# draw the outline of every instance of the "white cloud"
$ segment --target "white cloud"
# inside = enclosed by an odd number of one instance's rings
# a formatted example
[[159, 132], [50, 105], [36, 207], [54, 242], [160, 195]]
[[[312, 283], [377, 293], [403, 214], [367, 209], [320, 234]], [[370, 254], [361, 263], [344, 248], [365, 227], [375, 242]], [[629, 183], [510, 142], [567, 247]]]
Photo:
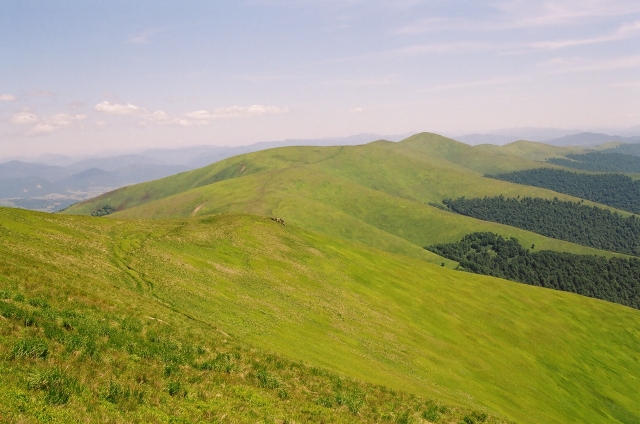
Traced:
[[130, 103], [124, 104], [112, 104], [108, 101], [102, 101], [104, 102], [95, 105], [94, 109], [98, 112], [107, 115], [136, 115], [146, 111], [141, 108]]
[[265, 115], [272, 115], [288, 113], [289, 109], [285, 107], [283, 108], [275, 106], [256, 105], [246, 106], [235, 106], [215, 108], [213, 111], [201, 110], [185, 113], [181, 116], [161, 123], [165, 125], [190, 126], [197, 125], [207, 125], [210, 121], [222, 119], [244, 118], [255, 117]]
[[349, 112], [354, 113], [359, 113], [363, 111], [364, 110], [360, 107], [355, 108], [351, 109], [350, 108]]
[[154, 122], [158, 125], [169, 125], [186, 127], [197, 125], [207, 125], [213, 120], [234, 118], [251, 117], [280, 114], [289, 112], [288, 108], [282, 108], [274, 106], [257, 105], [245, 106], [233, 106], [217, 108], [211, 111], [205, 110], [198, 110], [178, 115], [170, 116], [163, 111], [159, 110], [151, 112], [145, 108], [128, 103], [124, 104], [110, 103], [109, 101], [105, 101], [94, 106], [95, 110], [100, 113], [107, 115], [134, 116], [139, 119], [138, 124], [143, 125], [147, 122]]
[[143, 116], [144, 119], [151, 121], [162, 121], [167, 119], [168, 117], [166, 113], [162, 111], [158, 110], [158, 111], [146, 113]]
[[16, 99], [16, 97], [10, 94], [1, 94], [0, 97], [0, 101], [15, 101]]
[[86, 115], [82, 115], [58, 114], [43, 118], [38, 116], [34, 113], [24, 109], [23, 111], [13, 115], [9, 118], [9, 122], [18, 125], [35, 124], [25, 133], [30, 136], [47, 134], [63, 128], [73, 126], [76, 121], [80, 121], [86, 119]]
[[99, 120], [98, 121], [94, 121], [96, 122], [94, 123], [96, 127], [104, 127], [108, 125], [109, 124], [105, 121]]
[[29, 124], [40, 121], [39, 119], [34, 113], [27, 111], [23, 111], [13, 115], [9, 118], [9, 122], [15, 124]]
[[289, 112], [288, 108], [280, 108], [275, 106], [253, 105], [244, 107], [235, 105], [233, 106], [216, 108], [210, 115], [212, 119], [221, 119], [245, 117], [252, 117], [256, 116], [280, 114]]
[[30, 129], [26, 134], [30, 136], [34, 136], [48, 134], [55, 131], [61, 128], [53, 125], [43, 123], [39, 123]]
[[50, 117], [44, 118], [44, 122], [48, 124], [52, 125], [56, 127], [63, 127], [72, 125], [74, 121], [82, 120], [86, 120], [86, 115], [78, 115], [62, 114], [58, 114]]

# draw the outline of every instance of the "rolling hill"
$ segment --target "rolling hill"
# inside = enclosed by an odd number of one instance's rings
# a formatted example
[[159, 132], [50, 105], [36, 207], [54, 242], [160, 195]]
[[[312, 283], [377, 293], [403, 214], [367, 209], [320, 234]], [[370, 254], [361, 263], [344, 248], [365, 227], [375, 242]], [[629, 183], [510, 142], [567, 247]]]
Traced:
[[[419, 134], [398, 143], [379, 141], [360, 146], [286, 147], [245, 154], [159, 180], [122, 188], [52, 215], [2, 209], [2, 262], [6, 303], [12, 307], [27, 302], [31, 309], [15, 316], [42, 321], [53, 315], [61, 330], [47, 330], [48, 321], [41, 324], [57, 368], [29, 359], [26, 367], [17, 365], [18, 358], [6, 360], [5, 375], [12, 375], [12, 395], [3, 400], [15, 410], [25, 397], [38, 402], [50, 414], [55, 414], [37, 387], [30, 376], [72, 365], [78, 370], [64, 377], [84, 388], [71, 392], [69, 405], [75, 419], [100, 416], [135, 421], [164, 421], [176, 416], [223, 421], [272, 419], [276, 422], [495, 422], [634, 422], [640, 420], [636, 399], [640, 396], [639, 367], [640, 311], [604, 301], [449, 269], [459, 265], [422, 247], [442, 243], [454, 243], [472, 232], [494, 233], [543, 250], [611, 257], [620, 255], [453, 213], [442, 204], [444, 198], [505, 196], [580, 201], [550, 190], [488, 178], [483, 175], [549, 167], [545, 159], [582, 151], [519, 141], [505, 146], [470, 146], [433, 134]], [[64, 317], [78, 309], [121, 330], [104, 330], [93, 348], [87, 339], [73, 350], [68, 333], [82, 327]], [[43, 338], [40, 330], [14, 328], [5, 335], [6, 359], [25, 350], [20, 337]], [[132, 326], [124, 323], [131, 315], [141, 323], [128, 343], [116, 341]], [[109, 365], [97, 382], [86, 376], [103, 362]], [[117, 211], [105, 218], [80, 216], [112, 207]], [[181, 359], [159, 352], [171, 339]], [[61, 312], [42, 313], [39, 298]], [[157, 337], [158, 325], [173, 336]], [[148, 369], [155, 370], [141, 380], [139, 374]]]
[[584, 297], [451, 270], [416, 259], [393, 254], [252, 215], [232, 214], [169, 220], [127, 220], [45, 214], [0, 207], [0, 284], [2, 324], [0, 414], [13, 420], [106, 421], [156, 422], [214, 420], [225, 422], [272, 420], [331, 422], [375, 421], [410, 422], [441, 414], [440, 422], [503, 422], [497, 416], [523, 423], [588, 422], [636, 422], [640, 417], [637, 400], [640, 395], [640, 358], [636, 347], [640, 341], [640, 311]]
[[[472, 231], [488, 231], [517, 238], [527, 245], [534, 244], [540, 248], [587, 254], [611, 254], [502, 225], [482, 221], [445, 211], [438, 207], [445, 197], [477, 197], [503, 195], [508, 197], [525, 196], [578, 201], [579, 199], [540, 188], [525, 186], [483, 177], [487, 173], [503, 172], [549, 166], [526, 156], [558, 155], [567, 149], [521, 142], [514, 146], [470, 146], [433, 134], [417, 134], [399, 143], [380, 141], [360, 146], [326, 147], [293, 147], [274, 149], [237, 156], [200, 169], [151, 182], [123, 188], [69, 208], [63, 213], [87, 215], [107, 204], [115, 208], [119, 217], [152, 219], [181, 218], [231, 212], [242, 212], [266, 216], [280, 216], [288, 222], [310, 230], [440, 264], [443, 259], [423, 250], [422, 246], [456, 241]], [[456, 266], [452, 261], [443, 260], [448, 266]]]

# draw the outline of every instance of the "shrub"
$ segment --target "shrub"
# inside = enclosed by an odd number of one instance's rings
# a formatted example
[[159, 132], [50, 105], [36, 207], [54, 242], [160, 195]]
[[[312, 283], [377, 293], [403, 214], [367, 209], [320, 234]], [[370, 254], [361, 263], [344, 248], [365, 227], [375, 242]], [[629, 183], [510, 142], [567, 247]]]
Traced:
[[103, 206], [103, 207], [93, 211], [90, 216], [95, 216], [99, 217], [108, 215], [115, 212], [116, 210], [112, 206], [107, 204]]
[[41, 358], [46, 358], [49, 354], [49, 349], [46, 341], [39, 338], [26, 338], [18, 341], [14, 346], [12, 350], [11, 357], [14, 358], [20, 357]]

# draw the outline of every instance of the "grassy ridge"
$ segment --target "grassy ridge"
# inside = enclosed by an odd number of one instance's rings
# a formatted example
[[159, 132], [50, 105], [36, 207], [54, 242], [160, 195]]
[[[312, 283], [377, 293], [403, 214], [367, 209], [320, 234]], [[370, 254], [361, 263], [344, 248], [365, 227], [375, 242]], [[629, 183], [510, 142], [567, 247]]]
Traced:
[[[46, 297], [52, 310], [62, 311], [71, 305], [101, 319], [107, 311], [114, 327], [122, 326], [122, 317], [131, 315], [151, 326], [141, 330], [144, 335], [166, 321], [173, 334], [197, 348], [200, 341], [215, 340], [195, 362], [213, 360], [227, 349], [221, 340], [248, 342], [263, 349], [365, 381], [421, 395], [423, 400], [410, 411], [418, 419], [431, 398], [465, 408], [447, 418], [456, 422], [472, 409], [491, 411], [521, 422], [631, 422], [640, 418], [636, 400], [640, 395], [640, 356], [635, 348], [640, 340], [639, 312], [631, 309], [577, 296], [444, 269], [418, 260], [374, 250], [289, 225], [285, 227], [268, 219], [244, 215], [224, 215], [173, 221], [119, 221], [114, 219], [54, 216], [0, 208], [2, 289], [24, 294], [27, 300]], [[393, 421], [404, 411], [388, 407], [393, 400], [377, 402], [374, 388], [357, 386], [372, 393], [356, 416], [343, 404], [327, 408], [316, 403], [318, 396], [336, 396], [330, 378], [309, 389], [314, 395], [305, 399], [288, 385], [309, 375], [305, 373], [290, 378], [274, 366], [267, 370], [282, 380], [302, 406], [279, 398], [277, 390], [263, 386], [252, 363], [245, 364], [245, 376], [232, 381], [200, 375], [201, 370], [180, 365], [179, 382], [189, 388], [184, 403], [168, 393], [172, 375], [165, 376], [163, 361], [158, 360], [149, 388], [159, 387], [150, 405], [164, 411], [176, 409], [195, 418], [206, 409], [212, 418], [233, 413], [233, 401], [245, 406], [249, 418], [289, 411], [302, 421], [309, 417], [302, 409], [325, 411], [327, 420], [373, 417], [387, 412]], [[2, 362], [4, 394], [14, 407], [25, 396], [44, 402], [45, 392], [28, 388], [21, 375], [9, 378], [19, 360], [48, 369], [56, 364], [34, 358]], [[114, 364], [96, 387], [83, 393], [108, 391], [109, 375], [134, 387], [136, 366], [116, 350]], [[80, 353], [68, 356], [85, 373], [100, 368]], [[113, 417], [109, 401], [97, 399], [93, 404], [104, 417]], [[86, 407], [72, 400], [67, 411], [86, 415]], [[14, 343], [2, 342], [2, 357], [7, 357]], [[131, 414], [146, 413], [140, 421], [150, 416], [145, 405]], [[12, 331], [1, 333], [6, 341], [17, 336]], [[66, 348], [51, 343], [52, 351]], [[246, 402], [255, 395], [256, 403]]]
[[[127, 187], [73, 207], [65, 212], [88, 214], [108, 203], [120, 211], [115, 216], [131, 218], [181, 218], [227, 212], [240, 212], [279, 216], [292, 223], [314, 231], [440, 264], [443, 259], [425, 251], [420, 247], [428, 244], [452, 242], [473, 231], [492, 231], [549, 249], [588, 254], [604, 254], [599, 251], [549, 239], [530, 233], [444, 212], [430, 205], [450, 196], [529, 196], [547, 198], [576, 199], [547, 190], [519, 185], [482, 177], [487, 170], [502, 171], [543, 166], [542, 163], [480, 146], [473, 147], [431, 134], [421, 134], [398, 143], [380, 141], [361, 146], [321, 148], [298, 147], [275, 149], [235, 157], [192, 172], [153, 182]], [[453, 266], [451, 261], [443, 260], [448, 266]]]

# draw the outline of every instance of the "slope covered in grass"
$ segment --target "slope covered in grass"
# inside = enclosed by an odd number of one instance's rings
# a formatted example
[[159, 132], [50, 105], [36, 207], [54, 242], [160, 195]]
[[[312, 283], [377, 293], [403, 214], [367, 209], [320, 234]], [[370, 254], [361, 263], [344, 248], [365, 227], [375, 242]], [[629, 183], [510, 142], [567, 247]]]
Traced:
[[242, 212], [283, 217], [286, 221], [314, 231], [440, 264], [443, 259], [423, 250], [424, 245], [452, 242], [473, 231], [492, 231], [507, 237], [514, 236], [526, 243], [534, 243], [542, 248], [588, 254], [604, 254], [599, 251], [551, 239], [516, 229], [445, 212], [436, 207], [445, 197], [526, 196], [552, 199], [557, 196], [565, 200], [576, 199], [547, 190], [482, 177], [488, 171], [503, 172], [540, 166], [545, 164], [480, 146], [473, 147], [432, 134], [419, 134], [399, 143], [379, 141], [367, 145], [323, 148], [305, 147], [274, 149], [235, 157], [192, 172], [165, 179], [124, 188], [71, 208], [65, 212], [87, 214], [108, 204], [120, 211], [113, 216], [133, 218], [181, 218], [228, 212]]
[[[140, 221], [41, 214], [1, 208], [0, 289], [9, 294], [2, 304], [27, 310], [17, 322], [15, 317], [2, 318], [2, 408], [18, 415], [44, 413], [58, 417], [102, 417], [105, 422], [123, 416], [132, 421], [163, 421], [176, 416], [220, 421], [274, 419], [342, 421], [396, 421], [405, 412], [418, 419], [429, 407], [428, 400], [453, 405], [441, 422], [457, 422], [474, 409], [522, 422], [632, 422], [639, 419], [640, 367], [640, 313], [636, 310], [575, 295], [455, 271], [274, 222], [266, 218], [235, 214], [167, 221]], [[47, 406], [49, 391], [56, 381], [72, 392], [66, 408]], [[421, 396], [417, 400], [346, 379], [340, 386], [331, 372]], [[19, 347], [20, 340], [44, 339], [51, 353], [42, 357], [36, 344]], [[238, 351], [239, 370], [227, 374], [224, 368]], [[272, 357], [247, 348], [234, 348], [244, 342], [283, 357]], [[38, 322], [55, 322], [50, 339]], [[32, 316], [36, 326], [24, 327], [24, 316]], [[37, 352], [26, 357], [11, 353], [24, 350]], [[295, 361], [331, 371], [316, 371]], [[88, 341], [88, 334], [97, 339], [95, 349]]]

